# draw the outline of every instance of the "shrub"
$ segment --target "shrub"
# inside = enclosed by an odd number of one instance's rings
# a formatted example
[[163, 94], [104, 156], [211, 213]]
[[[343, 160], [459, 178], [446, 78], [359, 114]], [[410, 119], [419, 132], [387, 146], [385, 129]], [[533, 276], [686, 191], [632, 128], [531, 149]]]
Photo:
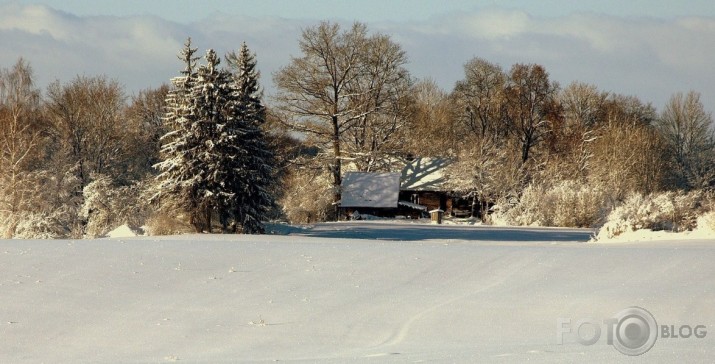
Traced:
[[317, 175], [313, 175], [308, 171], [299, 170], [288, 177], [284, 195], [279, 202], [288, 221], [295, 224], [304, 223], [311, 223], [320, 221], [324, 221], [330, 216], [332, 207], [332, 197], [331, 184], [327, 175], [323, 173]]
[[610, 213], [606, 222], [598, 232], [597, 239], [612, 238], [626, 232], [642, 229], [659, 230], [668, 230], [676, 232], [694, 230], [698, 225], [698, 216], [703, 215], [710, 209], [710, 203], [707, 194], [698, 190], [687, 193], [680, 191], [671, 191], [646, 195], [635, 193], [630, 194], [627, 199]]
[[[59, 238], [80, 238], [82, 234], [82, 227], [78, 215], [81, 199], [76, 192], [79, 187], [79, 181], [72, 170], [64, 172], [42, 171], [27, 174], [22, 182], [23, 194], [22, 202], [16, 206], [16, 210], [4, 209], [0, 205], [0, 237], [7, 238], [40, 239]], [[0, 200], [5, 197], [0, 190]], [[3, 187], [1, 180], [0, 187]]]
[[712, 231], [715, 235], [715, 211], [710, 211], [699, 217], [697, 221], [698, 229], [702, 229]]
[[140, 182], [127, 186], [113, 186], [113, 181], [109, 177], [102, 175], [95, 175], [93, 181], [83, 188], [84, 202], [79, 212], [80, 217], [86, 221], [85, 235], [89, 237], [99, 237], [124, 224], [134, 228], [142, 226], [148, 217], [148, 207], [143, 197], [144, 185]]
[[14, 238], [25, 239], [48, 239], [63, 238], [71, 235], [73, 228], [66, 223], [73, 220], [72, 215], [75, 213], [66, 208], [62, 208], [51, 212], [23, 212], [17, 215], [18, 222], [14, 228]]
[[147, 234], [152, 236], [165, 235], [177, 235], [195, 232], [195, 229], [189, 224], [188, 219], [184, 214], [168, 213], [164, 211], [158, 211], [150, 216], [147, 220], [146, 225], [146, 230]]
[[598, 186], [593, 186], [569, 180], [559, 182], [552, 186], [544, 184], [531, 184], [523, 192], [519, 200], [513, 203], [509, 203], [505, 200], [499, 204], [500, 208], [492, 216], [493, 222], [514, 225], [557, 226], [568, 227], [593, 227], [602, 223], [610, 205], [606, 190]]

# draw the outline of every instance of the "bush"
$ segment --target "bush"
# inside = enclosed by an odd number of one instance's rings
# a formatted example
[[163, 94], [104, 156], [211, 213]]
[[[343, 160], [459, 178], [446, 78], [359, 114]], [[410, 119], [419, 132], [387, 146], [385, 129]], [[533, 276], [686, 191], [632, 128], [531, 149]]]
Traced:
[[698, 225], [698, 216], [703, 215], [711, 208], [710, 198], [704, 192], [698, 190], [687, 193], [680, 191], [671, 191], [646, 195], [638, 193], [633, 193], [620, 205], [610, 213], [606, 222], [598, 232], [597, 239], [612, 238], [624, 233], [641, 229], [660, 230], [668, 230], [676, 232], [694, 230]]
[[491, 221], [512, 225], [560, 226], [565, 227], [594, 227], [603, 222], [610, 205], [608, 195], [604, 189], [597, 186], [592, 186], [574, 181], [568, 180], [559, 182], [552, 186], [548, 186], [544, 184], [531, 184], [523, 192], [519, 200], [514, 203], [509, 203], [505, 200], [498, 204], [500, 208], [493, 214]]
[[332, 200], [331, 183], [327, 175], [323, 173], [317, 175], [313, 175], [308, 171], [300, 170], [289, 176], [286, 183], [284, 196], [279, 200], [279, 204], [282, 205], [284, 213], [289, 222], [294, 224], [309, 223], [324, 221], [329, 217], [332, 211]]
[[172, 214], [167, 211], [158, 211], [149, 217], [146, 223], [146, 230], [147, 234], [152, 236], [165, 235], [177, 235], [195, 232], [195, 229], [188, 222], [188, 218], [183, 214]]
[[112, 230], [124, 224], [134, 228], [142, 226], [145, 222], [148, 214], [146, 205], [143, 198], [143, 183], [138, 183], [128, 186], [114, 187], [111, 178], [103, 175], [95, 175], [93, 181], [83, 188], [84, 202], [79, 212], [79, 216], [86, 221], [85, 235], [89, 237], [100, 237]]
[[[0, 237], [5, 238], [39, 239], [62, 238], [82, 238], [82, 227], [77, 215], [82, 198], [75, 193], [79, 187], [79, 181], [72, 170], [64, 172], [40, 171], [27, 174], [22, 182], [22, 200], [15, 211], [4, 211], [0, 207]], [[0, 201], [4, 197], [0, 190]]]
[[711, 211], [703, 215], [698, 218], [698, 229], [702, 229], [712, 231], [715, 235], [715, 211]]
[[66, 224], [68, 221], [72, 221], [74, 212], [66, 208], [62, 208], [51, 212], [23, 212], [17, 215], [18, 222], [14, 228], [14, 238], [25, 239], [48, 239], [63, 238], [68, 236], [72, 236], [73, 227]]

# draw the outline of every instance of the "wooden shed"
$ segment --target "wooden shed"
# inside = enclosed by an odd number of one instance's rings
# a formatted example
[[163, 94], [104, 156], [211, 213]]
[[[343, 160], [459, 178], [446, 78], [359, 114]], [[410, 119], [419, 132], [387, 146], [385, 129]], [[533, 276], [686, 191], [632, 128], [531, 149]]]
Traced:
[[451, 196], [446, 186], [447, 178], [445, 169], [450, 163], [449, 159], [439, 158], [415, 158], [406, 164], [401, 172], [400, 191], [400, 200], [406, 201], [426, 207], [426, 210], [433, 210], [440, 209], [444, 211], [448, 214], [452, 214], [453, 202]]

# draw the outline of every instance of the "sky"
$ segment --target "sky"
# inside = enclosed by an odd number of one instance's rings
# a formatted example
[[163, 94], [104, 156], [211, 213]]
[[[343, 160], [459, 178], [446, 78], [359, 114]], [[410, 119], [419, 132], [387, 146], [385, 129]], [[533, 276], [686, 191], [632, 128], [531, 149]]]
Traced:
[[660, 109], [675, 92], [699, 91], [707, 111], [715, 111], [715, 4], [710, 0], [637, 0], [529, 1], [507, 0], [393, 1], [241, 0], [185, 1], [179, 0], [119, 1], [47, 0], [43, 1], [0, 1], [0, 67], [10, 67], [21, 56], [32, 64], [37, 85], [43, 89], [53, 81], [68, 82], [78, 75], [105, 75], [122, 83], [130, 95], [168, 82], [182, 67], [176, 55], [189, 35], [202, 52], [211, 47], [221, 54], [238, 48], [244, 40], [256, 54], [264, 88], [268, 97], [275, 91], [271, 75], [290, 62], [291, 56], [300, 56], [298, 41], [301, 30], [328, 19], [349, 26], [354, 20], [366, 23], [370, 31], [388, 34], [405, 50], [409, 59], [408, 69], [416, 79], [430, 78], [448, 92], [464, 76], [463, 65], [476, 56], [498, 64], [507, 70], [515, 63], [538, 63], [546, 68], [551, 78], [563, 87], [575, 81], [593, 84], [603, 91], [636, 96]]

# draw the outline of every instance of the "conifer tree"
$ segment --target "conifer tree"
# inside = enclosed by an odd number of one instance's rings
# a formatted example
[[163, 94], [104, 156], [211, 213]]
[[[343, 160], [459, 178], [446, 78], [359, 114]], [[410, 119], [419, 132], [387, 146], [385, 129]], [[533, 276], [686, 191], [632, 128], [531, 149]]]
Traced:
[[196, 82], [193, 86], [189, 102], [190, 107], [196, 118], [196, 122], [192, 132], [200, 142], [200, 152], [195, 157], [201, 168], [196, 170], [199, 180], [197, 195], [199, 210], [204, 216], [203, 221], [210, 231], [211, 223], [211, 218], [214, 212], [218, 214], [225, 229], [227, 218], [226, 212], [235, 196], [231, 181], [236, 179], [237, 169], [234, 161], [238, 156], [237, 149], [230, 144], [236, 144], [237, 139], [235, 129], [230, 127], [236, 117], [235, 106], [235, 97], [232, 89], [230, 73], [218, 68], [220, 61], [214, 50], [209, 49], [205, 57], [206, 64], [198, 67]]
[[264, 229], [261, 221], [265, 219], [267, 214], [273, 207], [275, 203], [273, 197], [269, 191], [273, 176], [275, 161], [274, 154], [270, 149], [261, 126], [264, 125], [266, 112], [261, 100], [262, 94], [258, 81], [260, 74], [256, 68], [256, 63], [255, 55], [251, 53], [244, 42], [238, 53], [232, 52], [227, 55], [227, 61], [233, 72], [232, 81], [236, 103], [236, 122], [235, 126], [239, 131], [242, 154], [239, 165], [239, 174], [234, 182], [234, 190], [237, 194], [233, 205], [232, 212], [245, 233], [262, 233]]
[[187, 65], [181, 76], [172, 80], [175, 89], [171, 91], [167, 100], [167, 112], [165, 120], [171, 130], [163, 137], [164, 143], [162, 150], [165, 160], [156, 166], [161, 170], [159, 196], [163, 194], [177, 198], [180, 206], [189, 213], [191, 223], [198, 232], [211, 230], [212, 217], [217, 216], [224, 232], [229, 230], [229, 224], [245, 233], [260, 233], [264, 231], [262, 223], [274, 203], [271, 195], [268, 191], [272, 178], [273, 168], [273, 154], [269, 149], [261, 127], [265, 119], [265, 108], [262, 103], [255, 58], [244, 44], [238, 55], [231, 53], [226, 57], [234, 72], [219, 68], [220, 60], [212, 49], [208, 50], [205, 58], [206, 64], [196, 66], [195, 50], [188, 41], [180, 56]]
[[164, 160], [155, 166], [160, 170], [158, 191], [153, 199], [160, 199], [164, 202], [172, 200], [189, 214], [190, 222], [199, 233], [207, 228], [206, 213], [201, 213], [202, 205], [200, 199], [202, 181], [201, 176], [202, 164], [199, 158], [201, 154], [203, 145], [202, 135], [197, 131], [200, 126], [194, 107], [193, 97], [197, 77], [196, 68], [196, 61], [200, 58], [193, 56], [197, 50], [191, 46], [190, 37], [185, 44], [179, 56], [186, 66], [181, 72], [181, 76], [176, 77], [171, 80], [173, 88], [168, 94], [166, 102], [166, 114], [164, 121], [169, 131], [162, 138], [162, 144], [161, 153]]

